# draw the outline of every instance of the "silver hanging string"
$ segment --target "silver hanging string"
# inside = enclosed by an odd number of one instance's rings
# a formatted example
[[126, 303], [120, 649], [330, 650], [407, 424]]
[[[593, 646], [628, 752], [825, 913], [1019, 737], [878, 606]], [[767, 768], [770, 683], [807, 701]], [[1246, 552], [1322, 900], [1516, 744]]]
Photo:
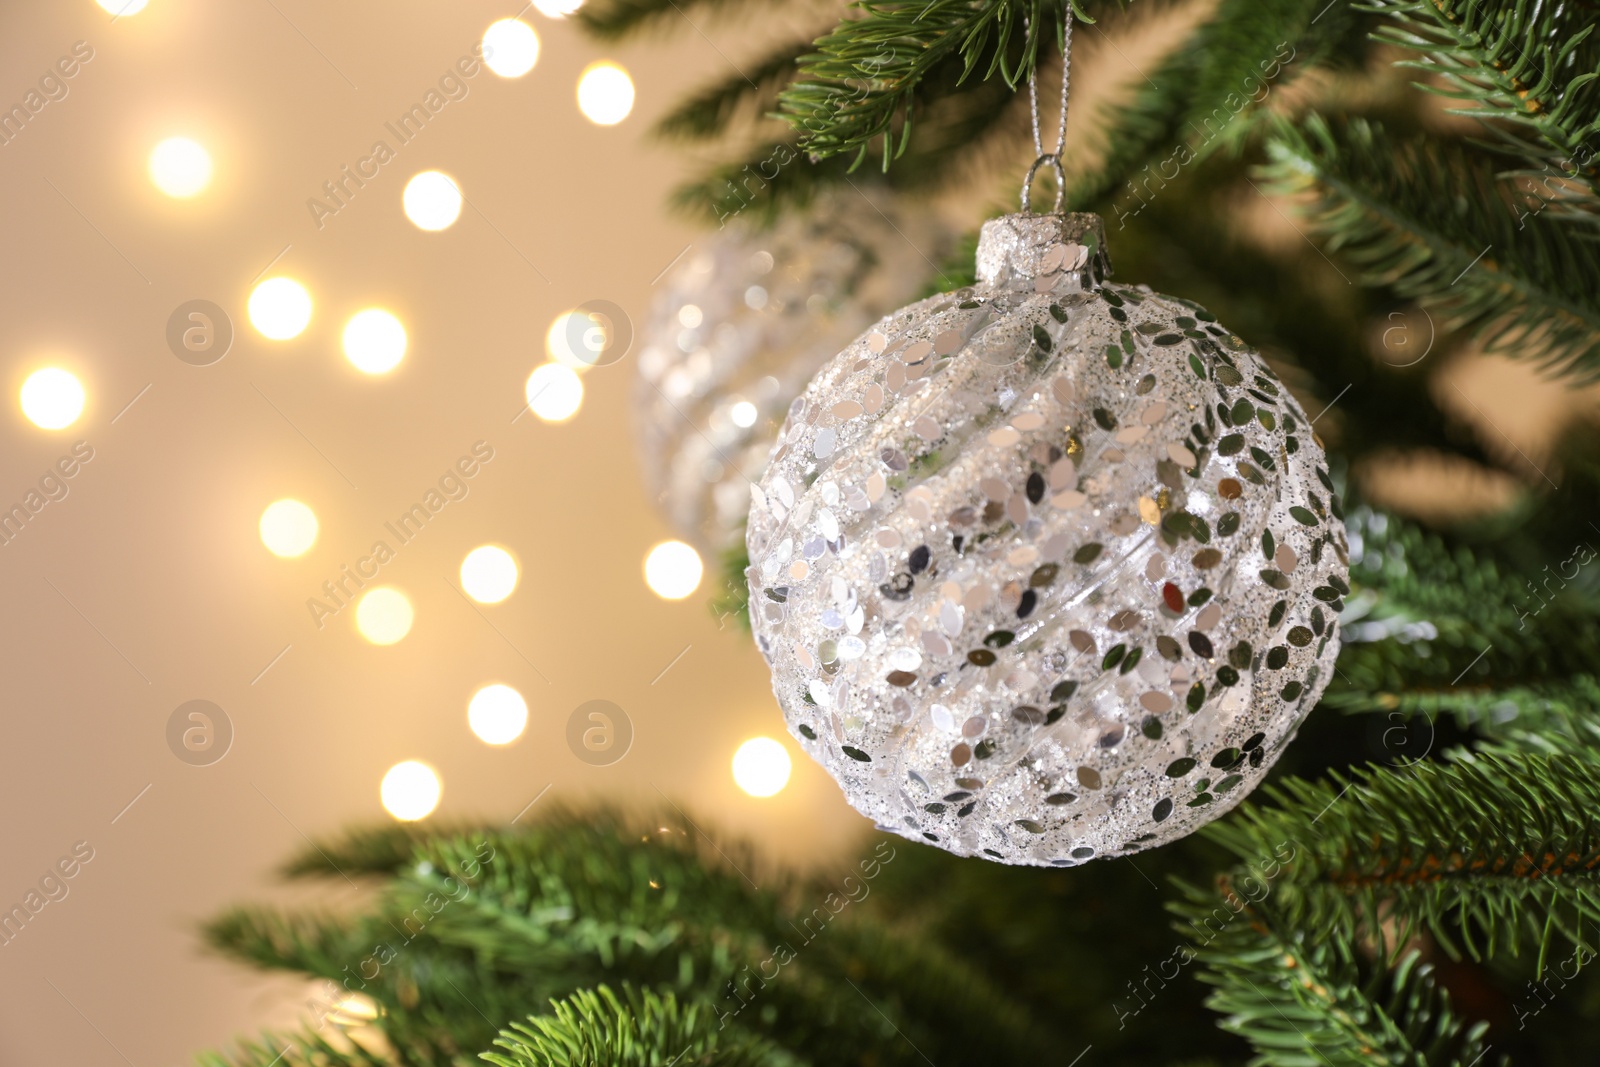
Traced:
[[1055, 148], [1048, 152], [1044, 149], [1040, 131], [1040, 112], [1037, 89], [1037, 62], [1028, 79], [1032, 136], [1037, 158], [1026, 174], [1021, 193], [1021, 209], [1024, 214], [1031, 214], [1031, 186], [1041, 166], [1049, 165], [1056, 171], [1057, 183], [1054, 212], [1061, 213], [1064, 204], [1065, 174], [1061, 156], [1065, 144], [1070, 76], [1070, 52], [1073, 24], [1073, 14], [1070, 0], [1064, 0], [1065, 16], [1063, 38], [1060, 108]]

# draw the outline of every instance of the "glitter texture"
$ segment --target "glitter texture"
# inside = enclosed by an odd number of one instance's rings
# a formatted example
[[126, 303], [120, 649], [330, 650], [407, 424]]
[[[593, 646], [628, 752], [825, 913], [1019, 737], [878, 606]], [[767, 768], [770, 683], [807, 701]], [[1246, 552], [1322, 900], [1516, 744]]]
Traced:
[[1006, 216], [983, 226], [975, 287], [921, 301], [886, 317], [839, 353], [790, 406], [765, 475], [752, 491], [747, 536], [752, 623], [792, 734], [879, 827], [960, 853], [1020, 864], [1067, 865], [1159, 846], [1226, 812], [1261, 780], [1327, 683], [1338, 648], [1338, 615], [1348, 590], [1346, 537], [1322, 450], [1302, 409], [1258, 355], [1197, 306], [1138, 287], [1111, 286], [1100, 219], [1080, 215]]
[[644, 331], [633, 405], [645, 484], [676, 531], [713, 556], [739, 541], [752, 483], [764, 469], [777, 428], [789, 405], [818, 369], [879, 315], [918, 293], [949, 239], [928, 219], [908, 219], [881, 193], [869, 195], [852, 189], [826, 194], [812, 212], [786, 216], [768, 230], [734, 224], [696, 246], [666, 275]]

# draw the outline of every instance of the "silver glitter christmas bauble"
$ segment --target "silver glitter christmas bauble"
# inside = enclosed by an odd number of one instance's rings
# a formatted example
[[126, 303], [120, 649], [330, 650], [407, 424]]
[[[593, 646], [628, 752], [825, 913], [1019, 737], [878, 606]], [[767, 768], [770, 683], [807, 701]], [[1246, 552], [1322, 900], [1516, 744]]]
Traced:
[[715, 554], [739, 543], [753, 483], [764, 468], [779, 424], [792, 401], [821, 366], [882, 313], [912, 299], [931, 275], [945, 239], [927, 216], [897, 210], [888, 196], [849, 189], [822, 195], [805, 216], [788, 216], [766, 231], [735, 223], [699, 243], [659, 284], [664, 288], [643, 331], [635, 393], [635, 420], [645, 483], [673, 527], [704, 551]]
[[1010, 215], [985, 224], [978, 244], [979, 285], [921, 301], [885, 317], [832, 360], [793, 403], [748, 515], [752, 623], [792, 734], [838, 780], [851, 804], [889, 831], [1012, 864], [1063, 865], [1156, 847], [1228, 811], [1261, 780], [1327, 684], [1338, 649], [1338, 613], [1347, 590], [1347, 542], [1322, 450], [1302, 409], [1262, 359], [1200, 307], [1138, 287], [1109, 285], [1101, 222], [1093, 215]]

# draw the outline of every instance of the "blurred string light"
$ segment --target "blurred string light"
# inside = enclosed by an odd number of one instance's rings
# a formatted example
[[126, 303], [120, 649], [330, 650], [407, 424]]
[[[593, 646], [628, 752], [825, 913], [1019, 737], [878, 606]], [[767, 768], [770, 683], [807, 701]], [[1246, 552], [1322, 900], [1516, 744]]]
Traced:
[[263, 281], [253, 289], [248, 302], [248, 316], [253, 326], [264, 336], [273, 340], [287, 340], [298, 336], [308, 326], [312, 312], [312, 300], [306, 289], [299, 283], [287, 277], [274, 277]]
[[414, 618], [413, 606], [405, 595], [393, 587], [379, 587], [367, 591], [358, 602], [356, 608], [356, 625], [359, 632], [366, 640], [378, 645], [392, 645], [403, 639], [410, 631]]
[[482, 742], [497, 746], [509, 744], [523, 734], [528, 718], [528, 709], [524, 698], [512, 687], [501, 684], [491, 684], [478, 690], [469, 702], [468, 715], [470, 729]]
[[514, 557], [506, 550], [498, 546], [484, 545], [470, 551], [461, 564], [460, 577], [464, 591], [476, 602], [488, 604], [497, 603], [506, 599], [514, 590], [518, 580], [518, 568]]
[[176, 200], [182, 200], [202, 194], [211, 183], [211, 154], [188, 138], [168, 138], [150, 150], [150, 181], [155, 182], [155, 187]]
[[532, 27], [514, 18], [505, 18], [492, 23], [483, 36], [484, 61], [491, 71], [502, 77], [511, 78], [521, 77], [534, 67], [538, 59], [540, 46], [538, 37]]
[[576, 13], [583, 6], [583, 0], [533, 0], [534, 7], [545, 17], [558, 20]]
[[655, 545], [647, 555], [644, 566], [646, 582], [650, 589], [663, 599], [678, 600], [689, 596], [699, 586], [703, 573], [703, 565], [697, 552], [689, 545], [680, 541], [670, 540]]
[[442, 787], [437, 773], [428, 764], [415, 760], [406, 760], [391, 767], [382, 780], [380, 794], [383, 807], [395, 818], [402, 821], [415, 821], [425, 818], [436, 809], [442, 793]]
[[407, 338], [406, 331], [396, 316], [384, 309], [370, 308], [358, 312], [348, 321], [342, 336], [343, 351], [350, 363], [363, 373], [375, 375], [387, 373], [400, 363], [406, 350]]
[[791, 759], [786, 749], [779, 741], [766, 737], [757, 737], [744, 742], [737, 750], [732, 761], [732, 772], [736, 784], [749, 795], [756, 797], [770, 797], [781, 791], [788, 782], [792, 767]]
[[335, 1006], [329, 1018], [341, 1026], [350, 1027], [365, 1026], [378, 1018], [379, 1010], [376, 1002], [366, 995], [358, 993], [351, 993], [342, 998]]
[[438, 231], [446, 229], [456, 222], [461, 212], [464, 198], [454, 179], [441, 171], [430, 170], [418, 173], [410, 179], [403, 192], [403, 210], [409, 220], [423, 231]]
[[631, 79], [623, 67], [608, 61], [592, 62], [581, 74], [577, 89], [578, 106], [585, 117], [596, 124], [606, 126], [614, 125], [624, 120], [632, 110], [636, 92]]
[[605, 351], [608, 341], [605, 327], [591, 314], [575, 310], [561, 313], [552, 322], [544, 339], [548, 359], [581, 373], [592, 368]]
[[148, 0], [97, 0], [98, 5], [106, 11], [118, 16], [123, 16], [135, 14], [143, 10], [147, 6]]
[[548, 362], [535, 369], [528, 379], [525, 392], [528, 405], [535, 415], [545, 422], [556, 423], [564, 422], [576, 414], [582, 404], [584, 387], [575, 370], [560, 363]]
[[159, 190], [172, 198], [184, 199], [199, 195], [209, 184], [212, 172], [212, 164], [209, 154], [204, 147], [189, 138], [173, 137], [162, 141], [152, 150], [148, 165], [150, 177]]
[[269, 504], [260, 517], [259, 532], [262, 542], [268, 550], [279, 557], [292, 558], [302, 556], [314, 546], [320, 526], [313, 510], [302, 502], [288, 497]]
[[57, 430], [71, 426], [80, 416], [85, 405], [86, 393], [78, 379], [68, 371], [53, 366], [36, 371], [26, 379], [20, 391], [20, 406], [26, 418], [42, 429]]

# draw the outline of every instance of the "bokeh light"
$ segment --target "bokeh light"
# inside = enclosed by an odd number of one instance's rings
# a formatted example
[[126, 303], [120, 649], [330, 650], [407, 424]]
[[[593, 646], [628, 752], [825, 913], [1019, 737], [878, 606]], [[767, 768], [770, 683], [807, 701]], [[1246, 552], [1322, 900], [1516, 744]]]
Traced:
[[647, 555], [644, 566], [646, 582], [650, 589], [663, 599], [674, 600], [682, 599], [692, 594], [699, 585], [703, 574], [703, 564], [696, 550], [682, 541], [670, 540], [655, 545]]
[[175, 137], [160, 141], [150, 155], [148, 166], [151, 179], [158, 189], [170, 197], [181, 199], [190, 198], [202, 192], [210, 182], [212, 167], [210, 156], [204, 147], [189, 138]]
[[730, 419], [737, 426], [741, 428], [748, 428], [754, 425], [760, 412], [752, 402], [742, 400], [735, 403], [730, 410]]
[[490, 745], [505, 745], [517, 739], [524, 731], [528, 717], [528, 709], [524, 698], [512, 687], [501, 684], [491, 684], [478, 690], [469, 702], [468, 715], [470, 729], [479, 739]]
[[391, 312], [377, 308], [369, 308], [356, 313], [348, 322], [343, 332], [342, 341], [344, 353], [351, 364], [364, 373], [373, 375], [387, 373], [400, 363], [406, 350], [407, 336], [403, 325]]
[[547, 356], [552, 361], [582, 373], [592, 368], [596, 360], [604, 351], [607, 341], [605, 329], [592, 315], [578, 311], [569, 311], [556, 316], [547, 331], [545, 342]]
[[534, 7], [545, 17], [553, 19], [561, 19], [576, 13], [583, 6], [583, 0], [533, 0]]
[[756, 797], [770, 797], [781, 791], [788, 782], [792, 767], [791, 758], [784, 745], [770, 737], [756, 737], [745, 742], [737, 749], [732, 761], [732, 772], [736, 784], [749, 795]]
[[341, 998], [327, 1018], [345, 1027], [365, 1026], [378, 1018], [379, 1012], [378, 1006], [372, 998], [360, 993], [351, 993]]
[[439, 231], [447, 228], [457, 221], [462, 209], [464, 199], [454, 179], [441, 171], [431, 170], [418, 173], [410, 179], [403, 192], [403, 209], [408, 219], [421, 229], [427, 231]]
[[498, 546], [484, 545], [470, 551], [461, 564], [460, 577], [464, 591], [476, 602], [490, 604], [505, 600], [515, 589], [518, 579], [518, 566], [510, 552]]
[[141, 11], [147, 6], [148, 0], [96, 0], [100, 7], [110, 13], [120, 16], [132, 15]]
[[396, 764], [386, 773], [381, 783], [380, 794], [383, 807], [395, 818], [402, 821], [415, 821], [425, 818], [436, 809], [442, 793], [441, 781], [433, 768], [421, 761], [407, 760]]
[[406, 595], [391, 587], [379, 587], [367, 591], [356, 604], [356, 626], [362, 636], [376, 645], [392, 645], [403, 639], [410, 631], [414, 618], [412, 606]]
[[20, 404], [25, 417], [42, 429], [53, 430], [63, 429], [73, 424], [81, 414], [86, 402], [86, 393], [78, 379], [67, 370], [51, 367], [37, 370], [26, 379], [20, 391]]
[[580, 110], [589, 120], [599, 125], [609, 126], [622, 122], [632, 110], [636, 91], [631, 79], [623, 68], [613, 62], [601, 61], [590, 64], [580, 77], [577, 89], [577, 97]]
[[526, 385], [526, 399], [531, 410], [543, 421], [554, 423], [564, 422], [576, 414], [582, 404], [584, 388], [578, 374], [571, 367], [549, 361], [537, 368], [530, 376]]
[[483, 36], [484, 62], [498, 76], [509, 78], [520, 77], [532, 69], [537, 62], [540, 46], [538, 37], [532, 27], [514, 18], [505, 18], [492, 23]]
[[264, 336], [273, 340], [287, 340], [298, 336], [308, 326], [312, 312], [312, 300], [306, 289], [299, 283], [287, 277], [274, 277], [262, 281], [252, 292], [248, 302], [248, 315], [253, 326]]
[[275, 555], [285, 558], [300, 557], [312, 548], [316, 540], [319, 529], [318, 521], [313, 510], [302, 502], [288, 497], [269, 504], [259, 519], [259, 535], [265, 547]]

